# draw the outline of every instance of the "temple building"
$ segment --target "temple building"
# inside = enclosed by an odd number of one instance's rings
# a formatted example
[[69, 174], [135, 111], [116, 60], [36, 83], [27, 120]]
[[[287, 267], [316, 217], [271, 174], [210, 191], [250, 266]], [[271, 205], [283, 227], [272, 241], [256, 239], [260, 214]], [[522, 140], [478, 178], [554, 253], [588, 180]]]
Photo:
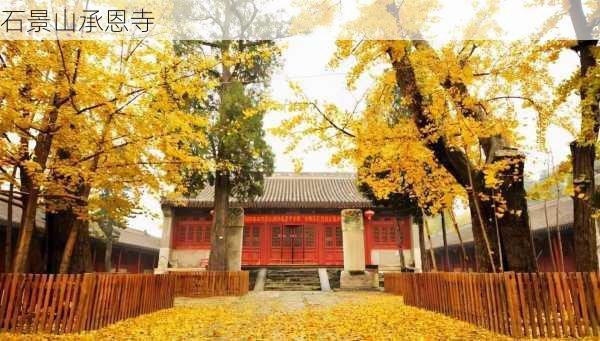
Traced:
[[[159, 252], [160, 239], [150, 235], [146, 232], [131, 227], [124, 229], [115, 227], [113, 231], [112, 271], [120, 273], [151, 273], [156, 269]], [[38, 256], [38, 262], [32, 262], [28, 271], [32, 273], [51, 273], [52, 269], [48, 261], [51, 248], [47, 240], [46, 225], [46, 214], [45, 209], [41, 204], [37, 209], [32, 243], [40, 252]], [[8, 222], [8, 196], [4, 193], [0, 193], [0, 245], [6, 246], [6, 229], [12, 228], [12, 247], [13, 253], [17, 246], [22, 214], [21, 194], [17, 193], [13, 199], [12, 212], [12, 223]], [[94, 271], [100, 272], [105, 271], [105, 265], [106, 237], [97, 223], [90, 223], [89, 228], [91, 247], [91, 256]], [[6, 272], [4, 259], [6, 250], [3, 246], [0, 250], [0, 273]]]
[[[240, 228], [241, 268], [292, 267], [342, 268], [348, 271], [359, 271], [368, 268], [397, 269], [403, 264], [407, 267], [420, 267], [418, 249], [411, 247], [418, 244], [418, 228], [413, 226], [411, 216], [399, 216], [391, 210], [375, 206], [358, 191], [355, 175], [350, 173], [276, 173], [265, 180], [264, 195], [246, 203], [231, 199], [231, 205], [239, 217], [237, 225], [229, 228]], [[210, 251], [210, 231], [212, 226], [214, 189], [208, 186], [196, 197], [162, 201], [164, 219], [158, 271], [205, 268], [207, 264]]]

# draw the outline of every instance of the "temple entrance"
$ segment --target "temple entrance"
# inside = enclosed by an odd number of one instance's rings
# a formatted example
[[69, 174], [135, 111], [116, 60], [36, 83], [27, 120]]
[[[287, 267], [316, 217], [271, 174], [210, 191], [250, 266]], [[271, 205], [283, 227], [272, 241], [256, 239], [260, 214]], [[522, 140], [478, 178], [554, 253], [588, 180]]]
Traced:
[[284, 225], [282, 226], [276, 226], [272, 227], [271, 240], [271, 258], [273, 262], [281, 264], [317, 264], [316, 249], [316, 234], [314, 226], [298, 225]]

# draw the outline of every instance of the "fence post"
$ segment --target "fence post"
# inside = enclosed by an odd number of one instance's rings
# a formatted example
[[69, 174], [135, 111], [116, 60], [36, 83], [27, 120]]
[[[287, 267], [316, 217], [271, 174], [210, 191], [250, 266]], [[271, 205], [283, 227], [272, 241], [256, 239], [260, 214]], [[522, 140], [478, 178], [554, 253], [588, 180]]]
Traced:
[[520, 317], [518, 303], [515, 276], [515, 272], [506, 272], [502, 274], [504, 283], [505, 284], [508, 307], [508, 312], [510, 320], [510, 336], [515, 337], [522, 337]]
[[410, 274], [412, 287], [412, 293], [410, 296], [410, 302], [408, 303], [416, 306], [418, 306], [418, 299], [417, 301], [418, 293], [417, 276], [415, 273], [411, 273], [413, 274]]

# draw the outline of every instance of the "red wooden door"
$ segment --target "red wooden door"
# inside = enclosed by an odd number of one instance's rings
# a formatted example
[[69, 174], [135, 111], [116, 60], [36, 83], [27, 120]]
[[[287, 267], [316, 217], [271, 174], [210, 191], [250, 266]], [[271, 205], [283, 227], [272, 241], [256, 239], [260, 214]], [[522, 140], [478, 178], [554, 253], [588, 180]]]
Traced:
[[303, 225], [302, 230], [303, 237], [302, 260], [303, 264], [318, 264], [317, 236], [316, 226], [307, 225]]
[[297, 238], [297, 226], [283, 226], [282, 237], [281, 258], [281, 263], [286, 264], [294, 264], [294, 248], [296, 248], [296, 254], [301, 245], [302, 240]]
[[244, 226], [243, 233], [242, 264], [247, 265], [259, 265], [261, 256], [261, 229], [259, 225], [255, 225]]
[[271, 232], [271, 263], [280, 264], [317, 264], [316, 233], [314, 226], [290, 225], [283, 226], [273, 226]]
[[337, 225], [325, 225], [324, 228], [324, 232], [323, 245], [324, 243], [322, 264], [331, 265], [343, 265], [343, 242], [341, 226]]

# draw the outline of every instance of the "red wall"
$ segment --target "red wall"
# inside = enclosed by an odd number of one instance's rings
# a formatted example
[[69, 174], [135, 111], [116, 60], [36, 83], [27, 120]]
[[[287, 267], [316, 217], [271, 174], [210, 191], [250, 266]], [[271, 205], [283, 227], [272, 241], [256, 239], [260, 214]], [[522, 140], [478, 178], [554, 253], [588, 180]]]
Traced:
[[[328, 213], [318, 214], [298, 213], [280, 214], [246, 214], [242, 256], [243, 265], [304, 264], [333, 265], [338, 266], [343, 265], [343, 251], [340, 213]], [[365, 252], [367, 265], [371, 263], [370, 254], [372, 249], [410, 249], [410, 221], [409, 217], [398, 219], [394, 217], [375, 214], [372, 220], [365, 219]], [[172, 232], [172, 247], [176, 249], [210, 249], [210, 236], [209, 232], [212, 224], [212, 217], [203, 211], [204, 214], [175, 216]]]
[[[111, 257], [112, 263], [112, 267], [115, 272], [140, 273], [153, 271], [157, 267], [158, 251], [141, 250], [136, 248], [132, 248], [121, 245], [115, 245], [113, 248]], [[105, 270], [104, 254], [105, 250], [104, 245], [95, 244], [92, 251], [93, 253], [94, 270], [98, 272], [104, 272]]]

